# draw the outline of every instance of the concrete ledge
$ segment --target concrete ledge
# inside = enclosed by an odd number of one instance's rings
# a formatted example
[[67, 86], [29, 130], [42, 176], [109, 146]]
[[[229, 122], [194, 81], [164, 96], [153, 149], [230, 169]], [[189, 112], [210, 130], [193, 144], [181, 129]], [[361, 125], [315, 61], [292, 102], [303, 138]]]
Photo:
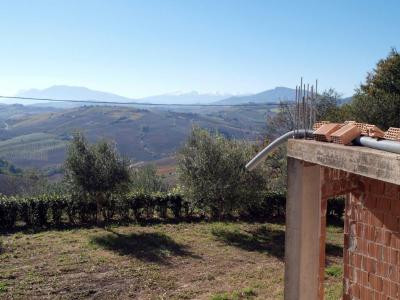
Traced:
[[319, 165], [342, 170], [348, 172], [400, 185], [400, 155], [364, 147], [354, 146], [344, 146], [338, 144], [319, 142], [313, 140], [289, 139], [287, 145], [287, 156], [290, 157]]

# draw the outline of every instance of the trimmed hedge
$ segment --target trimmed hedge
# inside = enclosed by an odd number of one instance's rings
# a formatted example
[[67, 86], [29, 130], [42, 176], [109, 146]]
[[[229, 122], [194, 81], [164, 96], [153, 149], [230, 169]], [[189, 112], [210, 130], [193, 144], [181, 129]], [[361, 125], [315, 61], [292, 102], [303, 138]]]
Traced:
[[[100, 219], [106, 222], [116, 221], [120, 222], [143, 221], [157, 217], [163, 219], [170, 217], [178, 220], [183, 216], [189, 216], [194, 211], [189, 202], [184, 199], [182, 195], [174, 193], [156, 193], [152, 194], [134, 193], [126, 194], [112, 194], [107, 197], [107, 201], [100, 207], [94, 200], [82, 195], [73, 196], [69, 195], [42, 195], [35, 197], [20, 197], [0, 195], [0, 229], [10, 229], [19, 224], [29, 227], [60, 226], [64, 224], [94, 224]], [[279, 220], [285, 217], [286, 198], [284, 194], [278, 193], [266, 193], [262, 201], [251, 203], [245, 206], [237, 213], [242, 219], [253, 220]], [[343, 217], [345, 203], [344, 198], [337, 197], [328, 201], [327, 215], [329, 219], [341, 221]]]
[[269, 192], [265, 194], [262, 201], [251, 203], [247, 206], [241, 214], [241, 217], [246, 219], [265, 220], [272, 220], [270, 219], [276, 220], [285, 218], [286, 196], [282, 193]]
[[99, 218], [98, 213], [100, 212], [103, 220], [107, 222], [114, 221], [139, 221], [157, 216], [164, 219], [168, 217], [170, 210], [170, 215], [177, 219], [181, 218], [183, 207], [185, 202], [180, 194], [162, 193], [158, 193], [149, 195], [138, 193], [124, 194], [126, 195], [112, 194], [108, 196], [106, 201], [100, 208], [95, 201], [84, 197], [73, 197], [70, 195], [63, 196], [57, 195], [42, 195], [35, 197], [9, 197], [0, 195], [0, 228], [5, 229], [9, 229], [17, 225], [17, 222], [23, 222], [27, 227], [59, 226], [63, 224], [91, 224], [96, 223]]

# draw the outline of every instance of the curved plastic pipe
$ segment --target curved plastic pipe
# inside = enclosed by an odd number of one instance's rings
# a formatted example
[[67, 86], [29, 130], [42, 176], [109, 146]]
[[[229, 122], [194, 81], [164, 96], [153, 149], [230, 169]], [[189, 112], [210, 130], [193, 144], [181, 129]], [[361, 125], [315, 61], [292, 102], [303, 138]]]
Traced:
[[312, 136], [313, 131], [311, 130], [305, 129], [301, 129], [299, 130], [291, 131], [279, 137], [272, 142], [255, 156], [253, 159], [246, 164], [246, 169], [251, 170], [252, 170], [257, 167], [260, 163], [266, 159], [267, 155], [277, 147], [286, 142], [289, 138], [293, 138], [304, 137], [305, 135], [310, 136]]
[[353, 142], [355, 143], [355, 144], [375, 149], [384, 151], [389, 152], [400, 154], [400, 142], [388, 140], [376, 140], [376, 139], [369, 137], [364, 136], [356, 138]]
[[[306, 135], [312, 136], [313, 131], [309, 130], [301, 129], [302, 130], [291, 131], [281, 136], [275, 140], [266, 147], [255, 156], [251, 161], [246, 164], [246, 169], [251, 170], [257, 167], [260, 163], [266, 159], [267, 155], [277, 147], [286, 142], [289, 138], [294, 137], [294, 138], [303, 137]], [[370, 137], [363, 136], [356, 138], [353, 142], [358, 145], [378, 150], [400, 154], [400, 142], [393, 141], [387, 140], [377, 140]]]

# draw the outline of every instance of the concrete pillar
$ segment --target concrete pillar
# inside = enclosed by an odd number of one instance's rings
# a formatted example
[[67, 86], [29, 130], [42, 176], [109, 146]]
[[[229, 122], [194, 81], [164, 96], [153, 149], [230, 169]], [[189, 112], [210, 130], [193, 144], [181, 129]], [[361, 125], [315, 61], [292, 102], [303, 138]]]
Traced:
[[286, 208], [286, 226], [285, 249], [285, 287], [284, 296], [285, 300], [315, 300], [323, 298], [320, 289], [323, 279], [319, 280], [320, 274], [320, 261], [324, 260], [320, 254], [321, 238], [321, 227], [326, 225], [321, 223], [321, 172], [320, 166], [311, 164], [292, 158], [288, 157], [288, 192]]

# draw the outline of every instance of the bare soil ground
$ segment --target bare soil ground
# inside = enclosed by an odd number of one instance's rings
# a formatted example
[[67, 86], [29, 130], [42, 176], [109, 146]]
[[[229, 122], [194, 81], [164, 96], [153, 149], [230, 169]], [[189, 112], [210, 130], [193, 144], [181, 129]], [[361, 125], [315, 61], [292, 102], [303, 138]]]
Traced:
[[[283, 299], [284, 241], [284, 226], [275, 224], [223, 223], [182, 223], [155, 225], [145, 227], [133, 225], [119, 227], [44, 231], [36, 233], [16, 233], [1, 236], [2, 244], [0, 251], [0, 299], [210, 299], [214, 300], [233, 299]], [[342, 228], [330, 227], [328, 233], [326, 284], [326, 299], [337, 299], [341, 298], [342, 254]]]

